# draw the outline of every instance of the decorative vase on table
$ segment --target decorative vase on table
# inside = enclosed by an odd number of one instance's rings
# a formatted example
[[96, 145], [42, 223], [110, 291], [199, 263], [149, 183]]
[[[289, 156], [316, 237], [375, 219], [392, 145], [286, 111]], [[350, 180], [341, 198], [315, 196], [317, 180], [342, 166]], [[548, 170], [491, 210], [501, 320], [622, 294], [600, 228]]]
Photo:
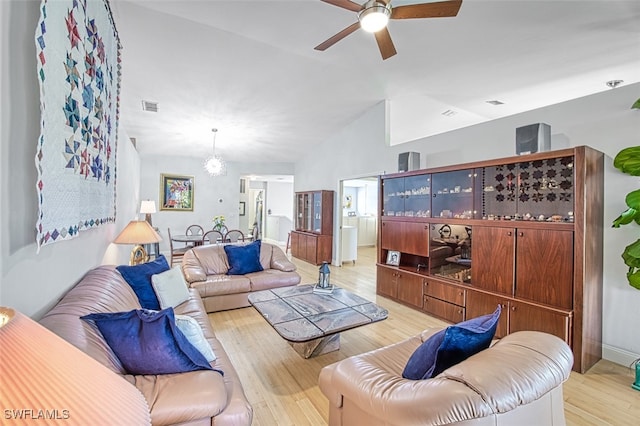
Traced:
[[218, 215], [213, 217], [213, 230], [220, 231], [225, 228], [225, 217], [222, 215]]

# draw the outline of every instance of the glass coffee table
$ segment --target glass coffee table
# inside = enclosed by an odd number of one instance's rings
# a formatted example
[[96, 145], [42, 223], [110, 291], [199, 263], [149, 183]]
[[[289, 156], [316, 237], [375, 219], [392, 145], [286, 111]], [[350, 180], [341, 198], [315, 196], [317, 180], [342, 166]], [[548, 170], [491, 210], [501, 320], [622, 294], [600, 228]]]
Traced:
[[249, 301], [276, 331], [283, 338], [288, 341], [301, 356], [308, 358], [340, 349], [340, 332], [386, 319], [388, 315], [387, 310], [359, 296], [336, 286], [331, 294], [313, 293], [313, 285], [300, 285], [293, 287], [285, 287], [255, 292], [248, 296]]

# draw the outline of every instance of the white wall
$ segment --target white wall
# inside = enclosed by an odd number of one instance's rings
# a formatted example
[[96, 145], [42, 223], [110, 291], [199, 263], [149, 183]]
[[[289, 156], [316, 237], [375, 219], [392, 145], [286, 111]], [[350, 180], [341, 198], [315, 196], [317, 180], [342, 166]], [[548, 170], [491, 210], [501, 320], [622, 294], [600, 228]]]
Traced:
[[272, 215], [277, 215], [284, 216], [290, 220], [293, 220], [294, 208], [294, 202], [293, 183], [289, 182], [267, 182], [267, 199], [266, 201], [267, 211], [270, 210]]
[[[386, 103], [382, 102], [314, 150], [314, 154], [301, 159], [296, 165], [295, 184], [297, 188], [338, 189], [338, 182], [342, 179], [371, 174], [375, 171], [397, 171], [397, 153], [409, 151], [421, 152], [421, 167], [433, 167], [515, 155], [515, 127], [542, 121], [551, 125], [553, 149], [568, 146], [588, 145], [605, 153], [605, 197], [604, 266], [604, 310], [603, 315], [604, 357], [625, 365], [640, 356], [640, 341], [636, 327], [640, 322], [640, 292], [627, 285], [625, 266], [620, 258], [623, 248], [640, 236], [639, 226], [631, 225], [625, 229], [613, 229], [609, 225], [625, 207], [624, 199], [626, 194], [640, 185], [638, 179], [621, 174], [612, 167], [612, 159], [621, 148], [640, 144], [640, 111], [630, 110], [632, 103], [640, 97], [640, 84], [634, 84], [571, 101], [391, 147], [387, 146], [386, 127], [388, 113], [385, 109]], [[317, 158], [331, 158], [331, 168]], [[336, 216], [343, 210], [337, 207]], [[334, 254], [338, 244], [334, 240]]]
[[0, 114], [0, 171], [1, 175], [0, 224], [0, 305], [12, 307], [31, 317], [38, 318], [50, 308], [89, 269], [102, 263], [127, 263], [130, 248], [110, 244], [117, 234], [136, 213], [139, 160], [124, 131], [119, 131], [120, 142], [117, 153], [117, 222], [81, 232], [78, 238], [45, 246], [36, 254], [35, 229], [38, 210], [37, 193], [35, 187], [37, 176], [34, 159], [39, 131], [40, 112], [34, 35], [39, 15], [39, 2], [1, 2], [0, 4], [0, 85], [2, 96]]

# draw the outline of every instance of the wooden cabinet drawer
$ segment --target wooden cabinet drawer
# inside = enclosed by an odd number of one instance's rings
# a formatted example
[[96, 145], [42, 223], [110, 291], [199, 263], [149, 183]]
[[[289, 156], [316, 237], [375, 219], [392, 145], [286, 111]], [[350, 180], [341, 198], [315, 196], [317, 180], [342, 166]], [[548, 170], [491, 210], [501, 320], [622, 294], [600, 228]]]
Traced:
[[424, 285], [424, 294], [464, 307], [466, 298], [466, 290], [462, 289], [435, 281], [425, 280]]
[[465, 308], [442, 300], [424, 295], [423, 310], [428, 313], [454, 323], [462, 322], [465, 318]]

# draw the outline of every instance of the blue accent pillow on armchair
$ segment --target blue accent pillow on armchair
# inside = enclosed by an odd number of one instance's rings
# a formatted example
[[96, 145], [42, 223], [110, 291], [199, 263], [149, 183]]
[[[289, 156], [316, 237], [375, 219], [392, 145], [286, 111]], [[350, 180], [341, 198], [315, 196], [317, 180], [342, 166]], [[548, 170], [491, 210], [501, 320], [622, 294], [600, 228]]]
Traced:
[[224, 249], [228, 259], [229, 266], [228, 275], [243, 275], [249, 273], [263, 271], [263, 268], [260, 262], [260, 255], [261, 241], [257, 240], [249, 244], [243, 245], [225, 245]]
[[148, 374], [168, 374], [199, 370], [214, 370], [200, 351], [193, 346], [176, 326], [173, 308], [168, 308], [161, 311], [143, 310], [133, 310], [128, 312], [106, 313], [93, 313], [80, 318], [94, 322], [107, 343], [116, 355], [128, 373], [141, 375]]
[[402, 374], [404, 378], [415, 380], [433, 378], [448, 368], [489, 347], [494, 336], [502, 308], [499, 304], [493, 313], [468, 320], [446, 328], [433, 335], [419, 346], [409, 359]]
[[169, 270], [170, 268], [164, 255], [160, 255], [154, 261], [132, 266], [126, 265], [117, 266], [116, 268], [131, 287], [137, 296], [142, 308], [156, 310], [160, 310], [160, 306], [155, 292], [153, 288], [151, 279], [152, 275], [159, 274]]

